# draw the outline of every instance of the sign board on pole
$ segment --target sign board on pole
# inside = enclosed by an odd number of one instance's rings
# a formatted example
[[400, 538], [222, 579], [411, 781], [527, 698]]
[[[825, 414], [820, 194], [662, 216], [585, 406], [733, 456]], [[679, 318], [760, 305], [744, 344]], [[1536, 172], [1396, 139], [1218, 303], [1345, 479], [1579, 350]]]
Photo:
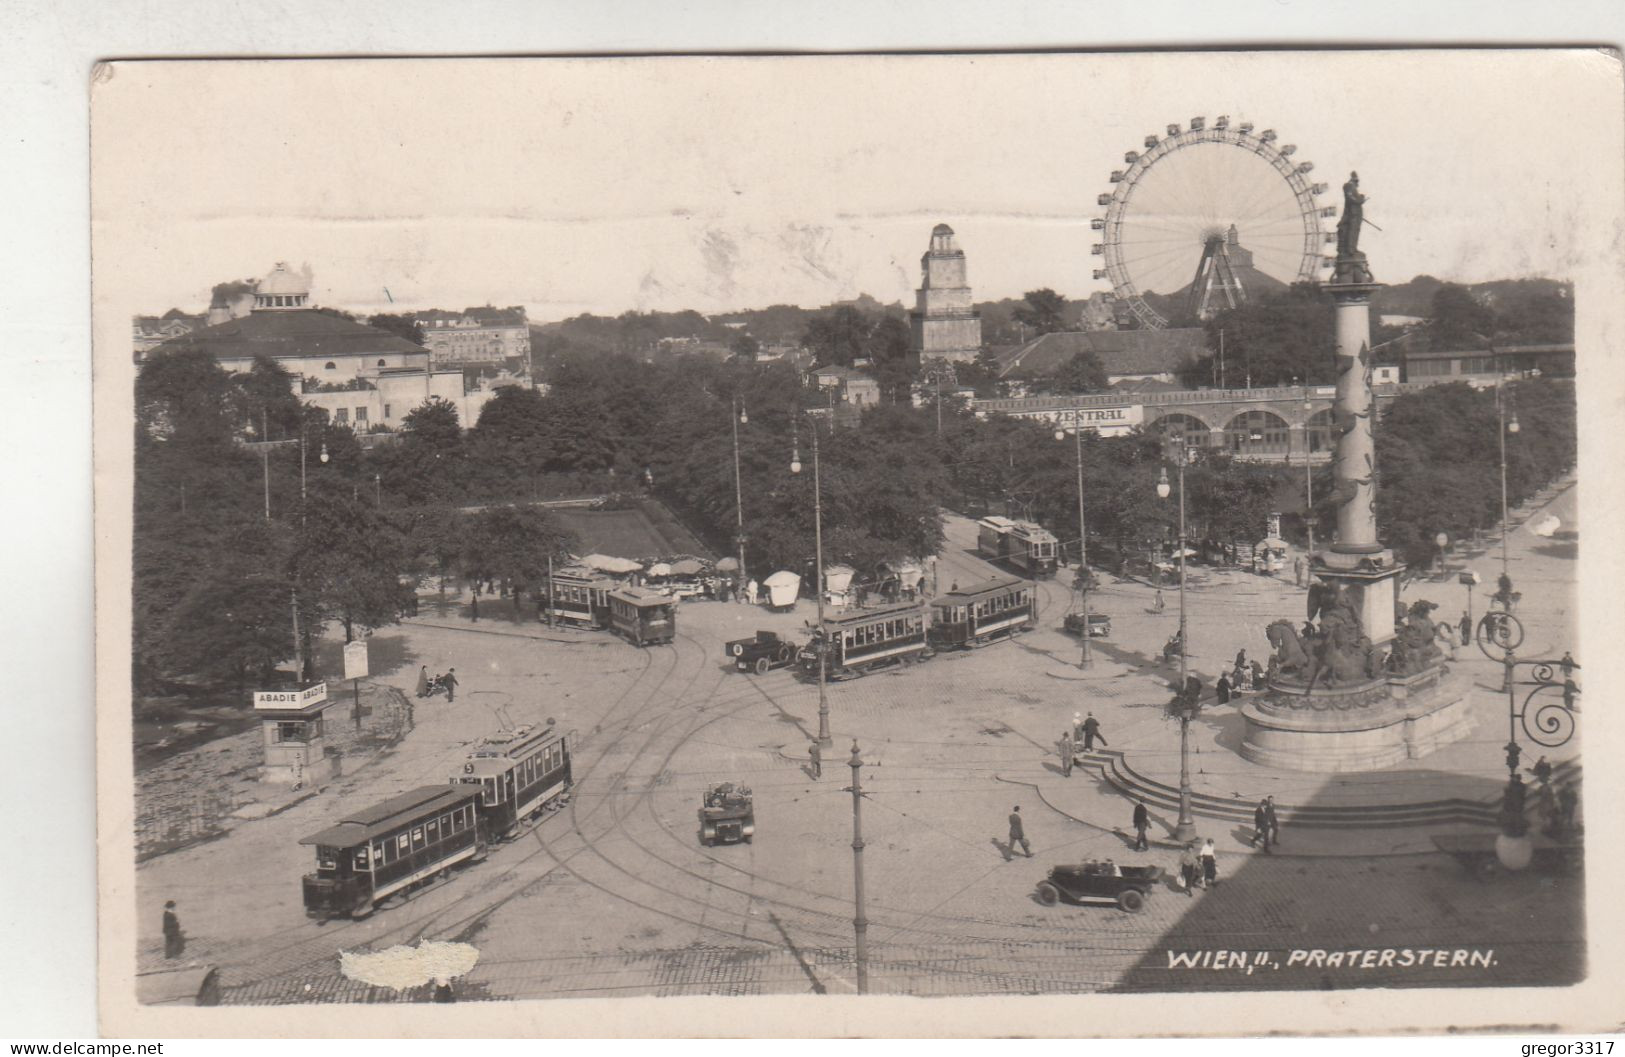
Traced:
[[325, 701], [327, 696], [327, 689], [325, 682], [300, 690], [254, 692], [254, 708], [261, 710], [300, 710]]
[[1481, 582], [1477, 572], [1470, 570], [1460, 571], [1458, 577], [1458, 581], [1465, 585], [1475, 585]]
[[368, 666], [368, 651], [367, 642], [363, 639], [346, 644], [343, 649], [344, 679], [351, 680], [367, 677], [369, 673]]

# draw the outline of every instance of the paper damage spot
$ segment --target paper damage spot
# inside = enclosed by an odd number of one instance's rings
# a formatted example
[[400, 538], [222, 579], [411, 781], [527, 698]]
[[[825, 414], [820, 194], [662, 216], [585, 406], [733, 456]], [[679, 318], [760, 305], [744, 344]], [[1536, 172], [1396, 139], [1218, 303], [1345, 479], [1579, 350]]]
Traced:
[[469, 943], [426, 941], [416, 946], [397, 946], [375, 952], [340, 952], [341, 973], [348, 978], [369, 985], [403, 990], [434, 982], [448, 982], [471, 971], [479, 959], [479, 951]]

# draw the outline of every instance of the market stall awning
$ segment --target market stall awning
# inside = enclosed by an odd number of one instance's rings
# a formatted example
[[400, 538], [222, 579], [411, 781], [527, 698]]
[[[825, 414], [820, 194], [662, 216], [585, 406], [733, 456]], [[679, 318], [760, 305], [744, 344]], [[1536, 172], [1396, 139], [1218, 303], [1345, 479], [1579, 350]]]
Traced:
[[633, 572], [641, 569], [641, 565], [633, 560], [595, 553], [582, 557], [581, 562], [591, 568], [604, 572], [621, 574]]
[[670, 564], [671, 575], [684, 576], [692, 576], [703, 572], [705, 568], [703, 563], [694, 559], [683, 559]]

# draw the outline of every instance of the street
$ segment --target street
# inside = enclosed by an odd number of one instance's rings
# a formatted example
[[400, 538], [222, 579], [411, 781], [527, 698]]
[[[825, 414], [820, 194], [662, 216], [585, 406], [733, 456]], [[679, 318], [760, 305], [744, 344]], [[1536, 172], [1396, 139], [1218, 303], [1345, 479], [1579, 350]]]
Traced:
[[[1271, 857], [1248, 848], [1245, 827], [1198, 816], [1198, 829], [1218, 843], [1221, 886], [1191, 896], [1165, 883], [1138, 915], [1103, 906], [1041, 906], [1033, 890], [1052, 864], [1099, 858], [1178, 869], [1160, 819], [1151, 852], [1132, 852], [1131, 802], [1086, 768], [1062, 778], [1054, 745], [1075, 711], [1093, 710], [1111, 747], [1148, 774], [1177, 770], [1177, 727], [1162, 717], [1169, 675], [1159, 649], [1178, 621], [1175, 587], [1165, 587], [1166, 611], [1151, 613], [1152, 588], [1106, 577], [1091, 606], [1114, 620], [1088, 672], [1078, 670], [1078, 640], [1060, 632], [1072, 570], [1041, 584], [1038, 627], [1017, 639], [828, 687], [835, 748], [824, 751], [822, 780], [811, 779], [806, 749], [817, 728], [817, 687], [784, 670], [749, 676], [725, 666], [722, 643], [766, 628], [803, 639], [812, 604], [782, 615], [714, 601], [684, 603], [673, 645], [640, 650], [610, 635], [489, 618], [470, 624], [457, 606], [424, 615], [374, 635], [374, 679], [410, 693], [420, 665], [459, 671], [458, 699], [416, 702], [416, 728], [363, 769], [273, 816], [239, 824], [222, 838], [156, 857], [137, 870], [142, 965], [157, 964], [159, 907], [177, 898], [190, 940], [187, 958], [221, 966], [227, 1003], [422, 999], [375, 988], [340, 974], [338, 953], [433, 939], [472, 943], [480, 961], [457, 985], [461, 998], [648, 995], [849, 993], [854, 991], [850, 755], [854, 738], [861, 746], [870, 988], [921, 995], [1098, 991], [1568, 983], [1584, 975], [1581, 879], [1524, 873], [1480, 881], [1431, 847], [1428, 828], [1291, 829]], [[477, 739], [503, 726], [551, 719], [575, 733], [575, 794], [568, 807], [452, 878], [364, 921], [319, 924], [303, 917], [299, 878], [313, 863], [299, 839], [351, 808], [451, 776]], [[1196, 580], [1188, 593], [1192, 670], [1210, 682], [1238, 647], [1265, 658], [1264, 623], [1302, 613], [1303, 594], [1288, 581], [1237, 573]], [[1536, 649], [1578, 648], [1571, 637], [1574, 547], [1516, 532], [1511, 567]], [[1505, 730], [1488, 720], [1470, 740], [1365, 779], [1383, 801], [1431, 800], [1442, 788], [1476, 789], [1497, 773]], [[1226, 712], [1214, 710], [1198, 786], [1252, 798], [1262, 788], [1297, 806], [1351, 794], [1327, 776], [1265, 772], [1225, 749]], [[754, 842], [708, 849], [697, 842], [695, 811], [708, 783], [739, 781], [755, 790]], [[1365, 967], [1287, 964], [1292, 951], [1358, 949], [1492, 950], [1475, 964]], [[939, 586], [983, 579], [992, 568], [974, 555], [974, 523], [950, 517]], [[1272, 971], [1170, 969], [1169, 951], [1270, 951]], [[1005, 816], [1020, 804], [1035, 857], [1007, 848]], [[1441, 619], [1456, 616], [1461, 587], [1422, 583], [1405, 596], [1442, 598]], [[1499, 667], [1476, 654], [1455, 665], [1456, 677], [1492, 686]], [[1548, 508], [1574, 530], [1572, 488]], [[1476, 563], [1492, 583], [1498, 550]], [[1491, 718], [1505, 700], [1479, 690]]]

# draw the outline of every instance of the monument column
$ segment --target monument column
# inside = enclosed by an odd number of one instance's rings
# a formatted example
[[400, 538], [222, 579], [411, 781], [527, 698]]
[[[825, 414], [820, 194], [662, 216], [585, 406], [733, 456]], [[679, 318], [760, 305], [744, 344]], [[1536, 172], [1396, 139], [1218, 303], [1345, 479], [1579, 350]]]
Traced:
[[1335, 537], [1312, 557], [1307, 625], [1282, 619], [1265, 631], [1276, 650], [1267, 691], [1240, 706], [1245, 725], [1240, 751], [1244, 758], [1282, 768], [1322, 772], [1373, 770], [1425, 755], [1470, 733], [1473, 719], [1458, 688], [1448, 685], [1425, 602], [1406, 616], [1403, 632], [1396, 632], [1397, 579], [1404, 567], [1379, 540], [1374, 502], [1376, 487], [1373, 419], [1376, 409], [1372, 381], [1369, 320], [1371, 296], [1378, 288], [1357, 245], [1363, 216], [1357, 175], [1344, 185], [1345, 210], [1338, 228], [1338, 251], [1332, 280], [1321, 287], [1334, 301], [1336, 358], [1334, 493], [1337, 512]]

